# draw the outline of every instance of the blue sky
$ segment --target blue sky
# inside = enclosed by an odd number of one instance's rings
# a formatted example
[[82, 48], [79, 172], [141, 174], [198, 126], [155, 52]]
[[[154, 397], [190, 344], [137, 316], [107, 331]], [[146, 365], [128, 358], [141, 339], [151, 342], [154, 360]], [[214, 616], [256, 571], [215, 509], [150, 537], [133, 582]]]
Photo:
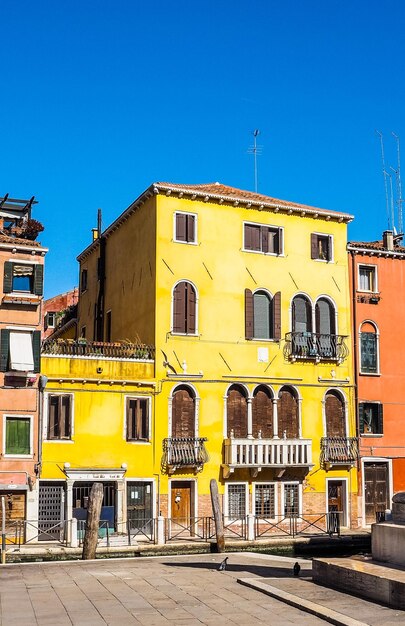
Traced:
[[34, 216], [45, 224], [40, 241], [51, 249], [47, 256], [46, 297], [59, 293], [77, 284], [77, 255], [90, 241], [98, 207], [102, 208], [105, 227], [153, 181], [196, 183], [218, 181], [244, 189], [254, 189], [252, 156], [247, 153], [254, 128], [260, 128], [259, 191], [271, 196], [355, 214], [356, 220], [349, 228], [349, 239], [368, 240], [378, 238], [387, 225], [379, 141], [376, 128], [384, 133], [387, 165], [396, 166], [396, 146], [390, 131], [394, 131], [403, 139], [403, 176], [405, 184], [404, 53], [405, 3], [400, 0], [327, 0], [248, 0], [141, 1], [135, 0], [2, 0], [0, 7], [1, 40], [0, 67], [2, 94], [0, 101], [0, 194], [39, 199]]

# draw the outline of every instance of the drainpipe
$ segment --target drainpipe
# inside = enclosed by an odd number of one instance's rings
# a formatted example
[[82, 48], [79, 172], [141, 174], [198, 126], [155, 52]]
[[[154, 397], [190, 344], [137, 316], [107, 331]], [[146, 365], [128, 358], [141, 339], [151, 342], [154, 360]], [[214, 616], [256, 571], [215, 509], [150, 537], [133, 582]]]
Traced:
[[38, 479], [39, 479], [41, 475], [42, 463], [42, 446], [43, 424], [43, 393], [47, 383], [49, 379], [44, 375], [39, 375], [38, 386], [39, 397], [38, 408], [38, 455], [37, 470], [36, 474]]

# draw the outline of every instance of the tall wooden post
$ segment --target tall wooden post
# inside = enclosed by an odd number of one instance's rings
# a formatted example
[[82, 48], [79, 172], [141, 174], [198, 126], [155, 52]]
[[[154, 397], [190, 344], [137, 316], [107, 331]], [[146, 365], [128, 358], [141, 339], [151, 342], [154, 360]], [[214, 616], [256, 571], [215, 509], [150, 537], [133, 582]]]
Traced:
[[216, 531], [217, 549], [218, 553], [225, 552], [225, 544], [223, 523], [221, 511], [220, 506], [218, 488], [217, 482], [215, 479], [211, 479], [210, 484], [210, 488], [212, 508]]
[[94, 483], [91, 489], [89, 498], [85, 534], [83, 544], [83, 548], [82, 559], [84, 560], [95, 559], [96, 555], [97, 542], [98, 538], [100, 516], [103, 497], [103, 485], [100, 483]]

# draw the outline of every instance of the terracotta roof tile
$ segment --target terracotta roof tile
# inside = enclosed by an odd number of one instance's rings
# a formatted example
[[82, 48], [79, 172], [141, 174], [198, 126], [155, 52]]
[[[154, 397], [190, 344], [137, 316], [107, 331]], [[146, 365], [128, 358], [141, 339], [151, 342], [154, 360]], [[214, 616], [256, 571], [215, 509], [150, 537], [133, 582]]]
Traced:
[[21, 245], [25, 245], [31, 247], [39, 247], [41, 246], [40, 242], [36, 241], [31, 241], [31, 240], [14, 237], [7, 235], [0, 231], [0, 243], [15, 244], [20, 246]]
[[394, 250], [389, 250], [384, 246], [383, 241], [379, 241], [365, 242], [348, 242], [348, 246], [356, 248], [367, 249], [379, 251], [405, 253], [405, 246], [399, 245], [394, 245]]

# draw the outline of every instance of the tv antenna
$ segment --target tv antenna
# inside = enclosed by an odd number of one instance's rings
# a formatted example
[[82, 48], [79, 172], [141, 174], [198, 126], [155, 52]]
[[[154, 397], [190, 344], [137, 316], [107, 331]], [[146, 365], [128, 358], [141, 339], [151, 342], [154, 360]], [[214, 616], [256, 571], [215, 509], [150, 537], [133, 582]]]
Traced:
[[392, 132], [392, 134], [396, 141], [397, 145], [397, 169], [393, 171], [395, 171], [396, 175], [397, 197], [398, 217], [398, 221], [399, 233], [402, 234], [403, 232], [403, 226], [402, 205], [403, 201], [402, 196], [402, 190], [400, 168], [400, 140], [399, 136]]
[[[381, 155], [382, 163], [382, 171], [384, 179], [385, 196], [386, 202], [386, 209], [388, 224], [388, 229], [394, 228], [394, 219], [393, 212], [390, 219], [390, 214], [389, 203], [388, 192], [387, 177], [390, 176], [387, 171], [385, 165], [384, 144], [383, 139], [383, 135], [380, 131], [376, 130], [376, 132], [380, 138]], [[392, 222], [390, 226], [390, 221]]]
[[258, 193], [258, 177], [257, 160], [257, 156], [261, 154], [262, 146], [257, 144], [257, 138], [260, 133], [260, 129], [256, 129], [252, 132], [254, 139], [254, 145], [249, 147], [248, 153], [254, 155], [254, 178], [255, 192]]

